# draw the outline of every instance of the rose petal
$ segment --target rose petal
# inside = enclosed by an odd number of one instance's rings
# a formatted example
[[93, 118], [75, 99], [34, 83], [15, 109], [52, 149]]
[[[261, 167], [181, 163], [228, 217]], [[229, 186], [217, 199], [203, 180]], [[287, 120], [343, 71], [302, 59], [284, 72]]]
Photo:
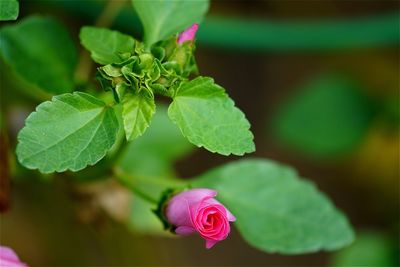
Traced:
[[177, 197], [176, 199], [175, 197], [171, 199], [169, 204], [166, 208], [165, 213], [168, 220], [172, 225], [179, 226], [192, 226], [191, 213], [189, 207], [188, 201], [184, 198]]
[[29, 266], [21, 262], [9, 261], [5, 259], [6, 260], [4, 260], [0, 258], [0, 266], [3, 267], [27, 267]]
[[0, 266], [3, 267], [27, 267], [29, 266], [22, 262], [21, 262], [16, 254], [12, 249], [8, 248], [9, 247], [0, 246]]
[[189, 235], [197, 231], [192, 227], [186, 226], [180, 226], [175, 229], [176, 234], [183, 235]]
[[10, 261], [19, 261], [19, 259], [15, 252], [11, 249], [7, 247], [1, 246], [0, 247], [0, 259], [6, 259]]
[[212, 240], [206, 240], [206, 248], [209, 249], [213, 247], [218, 241]]
[[209, 189], [201, 188], [196, 188], [198, 189], [194, 189], [186, 191], [185, 191], [173, 197], [171, 200], [172, 202], [174, 199], [178, 200], [182, 198], [187, 200], [189, 204], [190, 205], [195, 204], [207, 198], [212, 198], [216, 196], [217, 195], [217, 191]]
[[209, 198], [211, 199], [207, 199], [206, 202], [210, 204], [218, 204], [224, 207], [225, 211], [226, 210], [228, 221], [232, 221], [230, 222], [236, 221], [236, 217], [223, 205], [220, 202], [213, 198]]

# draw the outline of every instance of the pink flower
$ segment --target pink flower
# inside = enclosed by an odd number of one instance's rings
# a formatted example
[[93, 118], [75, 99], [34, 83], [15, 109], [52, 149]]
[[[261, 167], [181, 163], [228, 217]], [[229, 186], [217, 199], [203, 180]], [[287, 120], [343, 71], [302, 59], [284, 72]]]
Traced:
[[199, 27], [200, 26], [196, 23], [194, 24], [181, 33], [179, 35], [177, 41], [178, 44], [182, 44], [187, 41], [193, 41], [195, 37], [197, 31]]
[[208, 249], [214, 246], [218, 242], [226, 239], [230, 232], [230, 221], [235, 221], [236, 219], [221, 203], [213, 198], [217, 195], [216, 191], [209, 189], [192, 189], [178, 194], [171, 198], [166, 207], [165, 214], [169, 222], [176, 227], [175, 232], [180, 235], [188, 235], [194, 232], [198, 232], [202, 238], [206, 239], [206, 248]]
[[3, 267], [27, 267], [29, 266], [22, 262], [21, 262], [15, 252], [10, 248], [4, 246], [0, 246], [0, 266]]

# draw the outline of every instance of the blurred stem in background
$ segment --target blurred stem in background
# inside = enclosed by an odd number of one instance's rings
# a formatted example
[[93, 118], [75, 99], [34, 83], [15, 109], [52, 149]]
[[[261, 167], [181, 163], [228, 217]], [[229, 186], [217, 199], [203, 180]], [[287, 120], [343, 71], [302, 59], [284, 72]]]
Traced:
[[[248, 19], [236, 17], [208, 16], [200, 28], [198, 35], [198, 44], [228, 49], [248, 50], [258, 52], [262, 51], [325, 50], [357, 48], [383, 47], [397, 45], [400, 39], [398, 28], [399, 12], [357, 18], [306, 21], [289, 21], [281, 22], [262, 19]], [[41, 1], [41, 5], [49, 5], [88, 19], [95, 20], [104, 6], [103, 2], [91, 1]], [[133, 33], [137, 36], [142, 36], [142, 30], [140, 21], [132, 9], [122, 9], [115, 20], [114, 27]], [[37, 0], [32, 0], [26, 3], [36, 4]], [[109, 1], [118, 3], [123, 1]]]
[[[399, 35], [397, 31], [398, 14], [387, 14], [383, 15], [361, 18], [344, 19], [320, 20], [314, 22], [298, 21], [276, 22], [265, 20], [246, 20], [237, 18], [217, 17], [210, 17], [205, 21], [203, 29], [199, 31], [199, 43], [201, 44], [224, 48], [239, 49], [246, 49], [254, 51], [276, 51], [299, 50], [323, 50], [356, 48], [377, 47], [396, 44], [399, 40]], [[224, 35], [224, 39], [219, 37]], [[227, 29], [235, 29], [234, 31]]]

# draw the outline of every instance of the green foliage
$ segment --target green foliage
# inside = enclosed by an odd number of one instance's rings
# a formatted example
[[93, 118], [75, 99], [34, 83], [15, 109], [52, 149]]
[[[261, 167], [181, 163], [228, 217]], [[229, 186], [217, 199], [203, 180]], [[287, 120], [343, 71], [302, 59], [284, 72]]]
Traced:
[[81, 44], [88, 50], [91, 52], [91, 56], [94, 61], [100, 64], [104, 64], [119, 63], [129, 58], [134, 49], [135, 44], [135, 40], [131, 36], [123, 34], [117, 31], [107, 30], [109, 29], [86, 26], [81, 28], [80, 35]]
[[[81, 42], [92, 54], [93, 59], [97, 62], [104, 65], [98, 68], [98, 79], [105, 90], [111, 90], [114, 94], [115, 103], [122, 103], [123, 109], [122, 116], [126, 137], [130, 141], [143, 134], [148, 126], [155, 111], [154, 94], [159, 94], [175, 98], [169, 109], [169, 116], [181, 129], [184, 134], [190, 141], [198, 146], [203, 146], [211, 151], [226, 155], [232, 154], [239, 155], [254, 151], [253, 135], [249, 130], [250, 126], [243, 113], [235, 107], [233, 101], [229, 98], [221, 87], [213, 83], [213, 79], [200, 77], [192, 81], [187, 81], [190, 74], [195, 73], [197, 69], [193, 54], [195, 48], [193, 43], [177, 44], [175, 36], [163, 41], [152, 47], [150, 54], [141, 43], [128, 36], [115, 31], [91, 27], [83, 27], [80, 33]], [[29, 150], [33, 144], [20, 144], [19, 155], [21, 163], [29, 168], [37, 168], [42, 172], [62, 171], [67, 169], [78, 170], [96, 162], [105, 155], [99, 153], [93, 158], [89, 155], [90, 159], [81, 159], [82, 155], [66, 154], [62, 160], [52, 156], [50, 161], [46, 160], [47, 154], [58, 153], [58, 146], [44, 147], [39, 154]], [[49, 35], [44, 23], [49, 23], [51, 28], [55, 23], [52, 19], [35, 17], [23, 22], [19, 25], [3, 29], [7, 34], [9, 43], [4, 50], [16, 53], [15, 46], [11, 47], [11, 41], [14, 37], [18, 39], [23, 29], [32, 32], [43, 30], [38, 35], [42, 38], [35, 47], [50, 53], [38, 59], [52, 58], [53, 51], [45, 45], [49, 38], [54, 36]], [[50, 75], [46, 76], [49, 72], [43, 72], [39, 74], [37, 69], [31, 73], [26, 74], [32, 80], [37, 79], [39, 84], [44, 84], [45, 88], [64, 88], [53, 84], [57, 81], [71, 83], [72, 69], [68, 75], [60, 75], [61, 65], [60, 68], [42, 68], [50, 71]], [[111, 125], [111, 129], [103, 129], [111, 133], [104, 153], [115, 141], [115, 127], [112, 123], [102, 122], [102, 108], [98, 108], [98, 117], [95, 121], [107, 128]], [[60, 126], [58, 121], [53, 121], [53, 126], [58, 132], [60, 138], [66, 138], [65, 144], [71, 141], [65, 135], [69, 132]], [[56, 77], [57, 73], [57, 78], [51, 86], [43, 81], [43, 77], [48, 78]], [[57, 118], [63, 120], [72, 114], [59, 113]], [[23, 60], [24, 66], [31, 66], [25, 62], [36, 62], [29, 57]], [[81, 123], [80, 118], [74, 116], [77, 121], [69, 123]], [[68, 80], [58, 79], [58, 76], [69, 78]], [[36, 128], [34, 120], [30, 126]], [[57, 141], [64, 145], [63, 139]], [[28, 140], [30, 134], [36, 134], [28, 131]], [[49, 62], [53, 67], [56, 62]], [[57, 28], [54, 33], [63, 29]], [[19, 63], [15, 59], [12, 64]], [[21, 131], [26, 135], [27, 130]]]
[[17, 0], [0, 0], [0, 21], [12, 20], [16, 20], [18, 16], [19, 12], [19, 4]]
[[319, 192], [313, 184], [307, 181], [300, 179], [296, 172], [292, 169], [268, 160], [253, 159], [234, 162], [207, 172], [192, 183], [196, 187], [205, 187], [214, 189], [219, 192], [217, 198], [228, 207], [237, 219], [235, 224], [245, 239], [255, 247], [270, 253], [277, 252], [287, 254], [294, 254], [312, 252], [320, 250], [336, 250], [353, 242], [353, 232], [345, 217], [333, 205], [326, 196]]
[[0, 50], [6, 62], [21, 76], [29, 82], [34, 84], [47, 92], [56, 94], [70, 92], [74, 89], [73, 77], [74, 71], [77, 61], [76, 49], [66, 29], [58, 22], [54, 18], [34, 16], [22, 20], [15, 24], [3, 27], [0, 31]]
[[126, 137], [128, 141], [132, 140], [143, 134], [147, 128], [150, 124], [152, 118], [155, 112], [156, 107], [154, 101], [154, 99], [144, 94], [130, 94], [125, 96], [124, 96], [122, 104], [123, 104], [123, 112], [122, 114], [123, 118]]
[[205, 77], [200, 77], [183, 84], [176, 92], [168, 111], [168, 115], [173, 122], [178, 125], [184, 135], [189, 141], [198, 146], [203, 146], [210, 151], [219, 153], [223, 155], [230, 155], [228, 154], [240, 155], [251, 152], [255, 150], [252, 133], [249, 131], [250, 125], [241, 111], [234, 106], [234, 102], [228, 97], [223, 88], [214, 83], [213, 79]]
[[373, 114], [373, 107], [367, 98], [360, 92], [358, 87], [344, 77], [332, 75], [327, 75], [311, 81], [298, 90], [288, 101], [281, 106], [273, 120], [271, 127], [278, 139], [283, 143], [290, 147], [315, 157], [326, 156], [338, 156], [351, 151], [360, 143], [368, 128]]
[[138, 1], [132, 0], [133, 5], [144, 27], [144, 43], [148, 47], [157, 42], [182, 31], [191, 25], [196, 22], [200, 22], [208, 9], [209, 1], [207, 0], [178, 0], [172, 1], [166, 0]]
[[[136, 41], [134, 50], [126, 53], [123, 61], [114, 62], [110, 60], [107, 65], [98, 68], [98, 79], [105, 90], [113, 90], [116, 102], [122, 102], [124, 127], [127, 139], [130, 141], [143, 134], [150, 123], [151, 118], [155, 111], [154, 94], [158, 94], [171, 97], [174, 99], [169, 109], [169, 116], [180, 128], [184, 135], [193, 143], [198, 146], [202, 146], [211, 151], [226, 155], [232, 154], [239, 155], [254, 151], [253, 134], [249, 131], [250, 125], [243, 113], [235, 107], [233, 101], [228, 97], [223, 88], [213, 83], [213, 79], [201, 77], [191, 81], [186, 81], [190, 74], [197, 72], [197, 67], [193, 56], [194, 46], [191, 42], [183, 45], [176, 44], [176, 38], [172, 37], [152, 47], [151, 53], [145, 50], [142, 43]], [[90, 34], [90, 40], [100, 39], [103, 33], [97, 29], [84, 28], [81, 32], [82, 43], [87, 44], [86, 37]], [[86, 45], [89, 50], [94, 48]]]
[[[81, 44], [89, 50], [94, 61], [102, 65], [98, 68], [97, 79], [106, 91], [111, 91], [115, 101], [109, 105], [91, 95], [81, 92], [70, 93], [74, 88], [73, 74], [76, 63], [76, 52], [66, 30], [51, 18], [31, 17], [15, 25], [5, 27], [0, 31], [1, 51], [6, 62], [28, 81], [51, 93], [65, 93], [39, 105], [36, 110], [26, 120], [25, 126], [18, 135], [17, 156], [23, 166], [45, 173], [80, 170], [99, 161], [111, 150], [109, 158], [90, 174], [114, 175], [121, 183], [153, 205], [133, 196], [130, 226], [143, 232], [154, 233], [162, 229], [162, 225], [153, 213], [154, 204], [166, 188], [173, 190], [187, 187], [187, 183], [176, 179], [172, 164], [193, 149], [167, 117], [179, 127], [181, 132], [193, 144], [224, 155], [241, 155], [255, 151], [250, 125], [242, 112], [237, 108], [221, 86], [215, 84], [212, 78], [198, 77], [189, 81], [190, 74], [199, 74], [194, 57], [195, 44], [191, 41], [181, 45], [176, 43], [176, 34], [201, 19], [208, 7], [208, 0], [191, 1], [185, 0], [134, 1], [134, 6], [142, 21], [145, 31], [144, 44], [119, 32], [93, 27], [83, 27], [80, 33]], [[220, 167], [192, 180], [193, 186], [210, 187], [219, 191], [219, 199], [231, 209], [238, 219], [236, 225], [249, 243], [263, 251], [293, 254], [342, 248], [353, 240], [353, 233], [346, 219], [323, 194], [319, 193], [311, 183], [301, 180], [292, 169], [264, 160], [245, 160]], [[155, 94], [169, 97], [174, 99], [168, 109], [161, 105], [156, 115]], [[124, 155], [124, 143], [115, 141], [124, 134], [119, 126], [122, 122], [127, 141], [138, 139], [128, 144]], [[341, 101], [343, 97], [323, 91], [322, 96], [335, 99], [331, 108]], [[346, 122], [346, 126], [355, 124], [355, 119]], [[305, 103], [306, 113], [310, 102]], [[346, 139], [341, 144], [350, 142]]]
[[354, 266], [361, 266], [365, 267], [370, 266], [374, 266], [387, 267], [396, 266], [395, 257], [395, 249], [391, 245], [391, 244], [386, 236], [382, 234], [373, 232], [366, 232], [362, 233], [359, 233], [355, 242], [350, 246], [336, 253], [333, 258], [331, 266], [335, 267]]
[[118, 129], [118, 123], [113, 110], [104, 103], [96, 98], [85, 93], [77, 92], [73, 94], [65, 94], [56, 96], [50, 101], [44, 102], [37, 107], [36, 111], [27, 118], [25, 127], [19, 133], [18, 138], [17, 155], [20, 162], [26, 167], [33, 169], [39, 169], [42, 173], [61, 172], [67, 170], [78, 171], [84, 168], [88, 165], [92, 165], [98, 162], [102, 158], [115, 142], [116, 136]]
[[[154, 116], [151, 127], [147, 131], [145, 135], [128, 144], [127, 151], [119, 164], [123, 171], [131, 175], [131, 182], [157, 199], [166, 187], [173, 187], [181, 184], [175, 179], [176, 175], [173, 169], [173, 163], [178, 159], [186, 155], [192, 151], [194, 147], [181, 135], [179, 131], [170, 121], [167, 116], [167, 108], [163, 105], [158, 105], [157, 112]], [[136, 196], [134, 196], [132, 202], [132, 209], [129, 224], [133, 229], [144, 233], [159, 234], [165, 234], [161, 223], [152, 211], [156, 207]]]

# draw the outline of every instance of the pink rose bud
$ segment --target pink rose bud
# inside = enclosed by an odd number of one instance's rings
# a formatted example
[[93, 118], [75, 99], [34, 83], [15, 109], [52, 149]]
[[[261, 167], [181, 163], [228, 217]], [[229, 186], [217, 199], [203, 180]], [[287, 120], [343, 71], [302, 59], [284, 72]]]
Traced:
[[10, 248], [4, 246], [0, 246], [0, 266], [3, 267], [27, 267], [29, 266], [22, 262], [21, 262], [15, 252]]
[[165, 209], [165, 214], [168, 221], [176, 227], [175, 232], [180, 235], [188, 235], [197, 231], [206, 241], [206, 248], [208, 249], [214, 246], [218, 242], [226, 239], [230, 232], [230, 221], [234, 221], [237, 219], [221, 203], [213, 198], [217, 195], [216, 191], [209, 189], [192, 189], [178, 194], [171, 198]]
[[195, 37], [197, 31], [199, 27], [199, 24], [196, 23], [194, 24], [181, 33], [179, 35], [177, 41], [178, 44], [182, 44], [187, 41], [193, 41]]

